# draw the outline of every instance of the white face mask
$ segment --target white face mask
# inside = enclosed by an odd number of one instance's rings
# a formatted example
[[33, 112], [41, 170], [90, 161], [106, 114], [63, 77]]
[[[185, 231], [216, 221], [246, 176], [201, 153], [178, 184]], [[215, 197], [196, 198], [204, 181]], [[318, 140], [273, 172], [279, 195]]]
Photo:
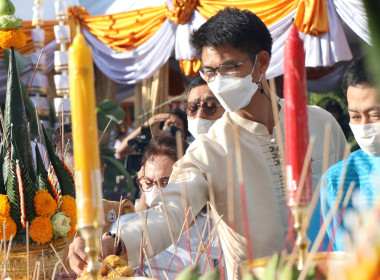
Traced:
[[258, 84], [261, 79], [262, 74], [257, 83], [252, 83], [252, 74], [255, 68], [257, 58], [257, 54], [256, 57], [255, 62], [252, 70], [250, 74], [243, 78], [237, 77], [230, 77], [226, 78], [221, 75], [217, 76], [212, 82], [208, 83], [209, 87], [226, 111], [230, 112], [234, 112], [248, 105], [254, 95], [258, 89]]
[[209, 129], [216, 120], [208, 120], [203, 118], [199, 118], [191, 119], [188, 118], [188, 129], [192, 135], [196, 138], [199, 134], [203, 134], [207, 133]]
[[151, 204], [154, 199], [158, 196], [160, 196], [160, 192], [158, 187], [157, 186], [153, 186], [152, 190], [148, 192], [145, 192], [145, 201], [148, 206], [151, 207]]
[[353, 133], [353, 134], [361, 149], [366, 153], [372, 156], [380, 156], [380, 123], [368, 123], [370, 124], [357, 125], [353, 124], [349, 124]]

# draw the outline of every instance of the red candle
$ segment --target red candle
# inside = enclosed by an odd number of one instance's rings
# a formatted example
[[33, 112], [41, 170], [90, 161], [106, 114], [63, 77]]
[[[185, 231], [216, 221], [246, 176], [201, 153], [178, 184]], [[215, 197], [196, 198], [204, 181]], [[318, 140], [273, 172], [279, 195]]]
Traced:
[[[303, 43], [298, 34], [296, 26], [292, 25], [290, 33], [287, 38], [284, 48], [284, 94], [285, 104], [284, 108], [285, 138], [286, 171], [288, 195], [288, 205], [294, 205], [299, 185], [300, 178], [309, 141], [308, 120], [307, 109], [306, 86], [305, 57]], [[302, 191], [299, 203], [305, 203], [310, 202], [312, 195], [311, 166], [309, 163], [309, 168]]]

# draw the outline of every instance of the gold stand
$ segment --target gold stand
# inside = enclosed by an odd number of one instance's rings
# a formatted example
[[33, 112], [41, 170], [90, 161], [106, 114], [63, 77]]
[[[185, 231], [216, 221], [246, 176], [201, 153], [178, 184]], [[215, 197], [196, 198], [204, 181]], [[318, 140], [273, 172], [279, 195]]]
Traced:
[[101, 278], [102, 266], [99, 261], [100, 250], [101, 246], [101, 241], [102, 231], [103, 225], [96, 227], [93, 225], [89, 226], [85, 226], [79, 229], [82, 236], [85, 241], [85, 251], [87, 254], [89, 259], [87, 269], [86, 269], [89, 274], [87, 279], [92, 279], [96, 280]]
[[308, 248], [310, 244], [310, 241], [307, 236], [308, 222], [308, 204], [298, 204], [290, 206], [292, 210], [294, 217], [294, 228], [297, 233], [296, 245], [299, 251], [298, 262], [297, 266], [298, 270], [302, 270], [306, 260], [308, 252]]

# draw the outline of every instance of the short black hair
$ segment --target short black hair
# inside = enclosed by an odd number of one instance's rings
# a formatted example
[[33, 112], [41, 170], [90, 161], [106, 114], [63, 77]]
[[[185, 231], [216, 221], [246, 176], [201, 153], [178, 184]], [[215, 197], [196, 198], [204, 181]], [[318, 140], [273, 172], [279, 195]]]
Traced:
[[272, 39], [271, 34], [266, 26], [260, 18], [249, 10], [242, 10], [235, 8], [226, 8], [220, 11], [203, 24], [200, 28], [191, 35], [190, 42], [195, 51], [197, 58], [201, 61], [202, 51], [203, 47], [221, 47], [230, 45], [235, 48], [245, 52], [249, 54], [252, 61], [256, 54], [263, 50], [267, 52], [271, 57]]
[[[187, 116], [185, 112], [183, 110], [179, 109], [172, 109], [167, 112], [168, 113], [174, 115], [175, 115], [181, 119], [183, 123], [184, 127], [185, 138], [191, 135], [189, 131], [188, 132], [188, 127]], [[161, 122], [160, 126], [159, 126], [161, 130], [163, 128], [165, 121]]]
[[373, 85], [369, 78], [368, 73], [365, 66], [365, 58], [366, 57], [362, 56], [361, 57], [354, 59], [346, 70], [343, 76], [342, 85], [343, 90], [345, 95], [347, 95], [347, 91], [348, 87], [353, 86], [364, 85], [373, 86]]
[[199, 76], [197, 77], [191, 81], [186, 90], [186, 93], [187, 99], [189, 95], [191, 90], [195, 88], [203, 85], [207, 85], [207, 83], [204, 79]]
[[[152, 157], [154, 158], [155, 156], [162, 155], [168, 156], [170, 158], [175, 162], [179, 159], [178, 157], [176, 137], [168, 136], [159, 136], [154, 139], [154, 140], [146, 149], [143, 156], [141, 164], [141, 166], [144, 166], [148, 159]], [[182, 141], [183, 154], [185, 153], [189, 145], [184, 141]]]

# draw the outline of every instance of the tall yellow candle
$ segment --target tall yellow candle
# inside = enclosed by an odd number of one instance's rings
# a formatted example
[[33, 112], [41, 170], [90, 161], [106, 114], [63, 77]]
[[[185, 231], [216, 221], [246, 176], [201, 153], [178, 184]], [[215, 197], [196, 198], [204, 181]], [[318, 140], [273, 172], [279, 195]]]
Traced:
[[79, 32], [75, 37], [69, 51], [69, 69], [70, 95], [72, 114], [72, 129], [74, 149], [75, 173], [76, 196], [77, 206], [77, 220], [79, 229], [90, 226], [97, 227], [104, 224], [100, 165], [100, 161], [98, 143], [98, 130], [95, 107], [94, 73], [91, 49], [86, 43], [83, 35]]

